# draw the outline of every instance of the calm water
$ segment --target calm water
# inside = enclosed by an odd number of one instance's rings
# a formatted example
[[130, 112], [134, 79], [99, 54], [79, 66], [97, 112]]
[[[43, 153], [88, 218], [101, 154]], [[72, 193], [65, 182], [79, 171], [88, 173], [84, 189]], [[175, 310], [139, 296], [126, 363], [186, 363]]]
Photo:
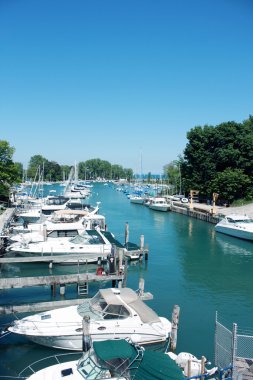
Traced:
[[[88, 200], [93, 206], [97, 201], [101, 201], [100, 212], [105, 215], [108, 228], [120, 241], [124, 243], [125, 223], [129, 222], [129, 241], [139, 243], [142, 233], [149, 248], [149, 258], [148, 262], [129, 264], [127, 286], [137, 290], [140, 277], [145, 279], [145, 290], [151, 292], [155, 298], [147, 303], [160, 315], [170, 318], [174, 304], [180, 305], [180, 315], [177, 351], [187, 351], [197, 356], [205, 355], [212, 360], [214, 349], [214, 324], [216, 311], [229, 328], [233, 322], [237, 322], [239, 327], [251, 329], [253, 308], [252, 276], [253, 270], [253, 244], [214, 233], [213, 225], [178, 214], [172, 213], [160, 213], [139, 205], [131, 204], [124, 193], [115, 190], [113, 186], [105, 186], [101, 184], [95, 184], [92, 195]], [[27, 364], [40, 358], [60, 351], [45, 348], [36, 345], [23, 338], [8, 335], [0, 340], [0, 375], [16, 376]], [[22, 275], [73, 273], [77, 270], [75, 266], [68, 267], [56, 265], [51, 271], [46, 264], [28, 265], [23, 264], [22, 266], [8, 265], [3, 266], [1, 275], [10, 277]], [[49, 287], [40, 287], [33, 289], [12, 290], [0, 292], [1, 304], [49, 300], [51, 296]], [[76, 288], [69, 286], [66, 290], [66, 297], [76, 298]], [[9, 321], [11, 317], [2, 317], [0, 321], [2, 326]], [[89, 287], [91, 295], [97, 290], [94, 285]], [[86, 270], [84, 265], [81, 270]]]

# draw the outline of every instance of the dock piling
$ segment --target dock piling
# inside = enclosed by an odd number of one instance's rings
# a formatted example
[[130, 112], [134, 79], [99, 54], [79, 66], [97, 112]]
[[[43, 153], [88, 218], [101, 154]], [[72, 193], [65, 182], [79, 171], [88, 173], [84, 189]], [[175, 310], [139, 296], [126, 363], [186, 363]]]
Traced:
[[145, 282], [143, 278], [141, 277], [139, 280], [139, 291], [138, 289], [139, 296], [143, 296], [144, 292], [144, 286]]
[[125, 243], [126, 245], [129, 241], [129, 226], [128, 222], [126, 222], [125, 229]]
[[57, 296], [56, 295], [56, 284], [54, 281], [51, 285], [51, 292], [53, 297]]
[[180, 308], [178, 305], [174, 305], [173, 311], [172, 314], [172, 322], [171, 331], [170, 344], [170, 348], [173, 353], [176, 349], [177, 341], [177, 335], [179, 320]]
[[60, 284], [60, 295], [62, 296], [66, 295], [65, 294], [66, 287], [65, 284]]

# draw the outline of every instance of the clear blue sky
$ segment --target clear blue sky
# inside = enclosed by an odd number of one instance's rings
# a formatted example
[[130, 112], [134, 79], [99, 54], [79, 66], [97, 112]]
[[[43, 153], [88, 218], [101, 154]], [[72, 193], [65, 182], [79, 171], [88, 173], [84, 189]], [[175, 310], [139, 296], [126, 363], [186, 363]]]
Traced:
[[40, 154], [49, 160], [68, 165], [94, 158], [99, 158], [139, 172], [141, 156], [143, 173], [162, 173], [164, 165], [177, 158], [183, 151], [187, 142], [186, 133], [195, 126], [214, 125], [231, 120], [242, 122], [253, 112], [253, 0], [247, 0], [0, 0], [0, 139], [8, 141], [16, 150], [13, 159], [26, 165], [32, 155]]

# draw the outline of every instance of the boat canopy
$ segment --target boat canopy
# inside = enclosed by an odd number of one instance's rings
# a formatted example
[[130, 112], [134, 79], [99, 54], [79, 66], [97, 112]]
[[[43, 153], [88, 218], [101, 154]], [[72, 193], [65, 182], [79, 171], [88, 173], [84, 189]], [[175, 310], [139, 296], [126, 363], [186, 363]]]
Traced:
[[125, 340], [121, 339], [120, 340], [116, 340], [94, 341], [93, 344], [93, 348], [97, 357], [102, 360], [107, 361], [111, 361], [111, 360], [120, 358], [123, 359], [128, 359], [135, 358], [136, 356], [136, 351], [134, 347]]
[[136, 348], [125, 340], [108, 340], [106, 341], [94, 342], [93, 347], [95, 354], [99, 362], [103, 361], [107, 363], [106, 365], [108, 368], [114, 365], [121, 375], [126, 375], [126, 373], [122, 370], [127, 369], [130, 378], [133, 374], [134, 380], [182, 380], [184, 376], [181, 370], [174, 360], [172, 360], [169, 356], [162, 352], [146, 350], [142, 350], [142, 356], [138, 355]]
[[123, 305], [125, 304], [131, 307], [139, 316], [143, 323], [149, 323], [160, 322], [158, 315], [150, 307], [146, 305], [132, 289], [128, 288], [123, 288], [115, 290], [109, 289], [100, 289], [100, 293], [103, 298], [108, 305]]
[[77, 210], [69, 209], [65, 209], [63, 210], [58, 210], [54, 212], [57, 215], [75, 215], [86, 216], [90, 213], [89, 212], [88, 210]]

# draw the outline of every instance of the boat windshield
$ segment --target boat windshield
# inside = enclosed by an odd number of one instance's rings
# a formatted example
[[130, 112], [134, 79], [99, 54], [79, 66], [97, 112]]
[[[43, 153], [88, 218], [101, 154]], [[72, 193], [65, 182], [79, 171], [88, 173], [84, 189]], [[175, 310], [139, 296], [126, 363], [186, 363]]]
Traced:
[[92, 234], [94, 235], [89, 234], [86, 230], [82, 233], [77, 235], [69, 240], [71, 243], [76, 244], [102, 244], [104, 243], [101, 237], [98, 235]]
[[130, 316], [129, 312], [125, 306], [121, 304], [107, 304], [107, 303], [100, 293], [99, 293], [93, 297], [90, 301], [90, 305], [92, 310], [96, 312], [98, 312], [102, 315], [103, 319], [121, 319], [126, 318]]
[[90, 351], [90, 353], [80, 360], [77, 367], [79, 372], [87, 379], [101, 379], [115, 377], [120, 377], [124, 372], [124, 378], [128, 378], [130, 373], [129, 371], [132, 363], [134, 363], [138, 355], [138, 353], [134, 347], [124, 340], [106, 340], [108, 341], [96, 342], [93, 343], [93, 350]]
[[86, 379], [104, 379], [111, 377], [110, 374], [109, 370], [98, 364], [95, 359], [96, 359], [94, 354], [92, 351], [92, 353], [87, 356], [86, 356], [79, 361], [77, 368], [80, 374]]
[[227, 221], [230, 223], [244, 223], [246, 224], [253, 223], [253, 219], [248, 218], [246, 219], [234, 219], [230, 217], [227, 217]]

